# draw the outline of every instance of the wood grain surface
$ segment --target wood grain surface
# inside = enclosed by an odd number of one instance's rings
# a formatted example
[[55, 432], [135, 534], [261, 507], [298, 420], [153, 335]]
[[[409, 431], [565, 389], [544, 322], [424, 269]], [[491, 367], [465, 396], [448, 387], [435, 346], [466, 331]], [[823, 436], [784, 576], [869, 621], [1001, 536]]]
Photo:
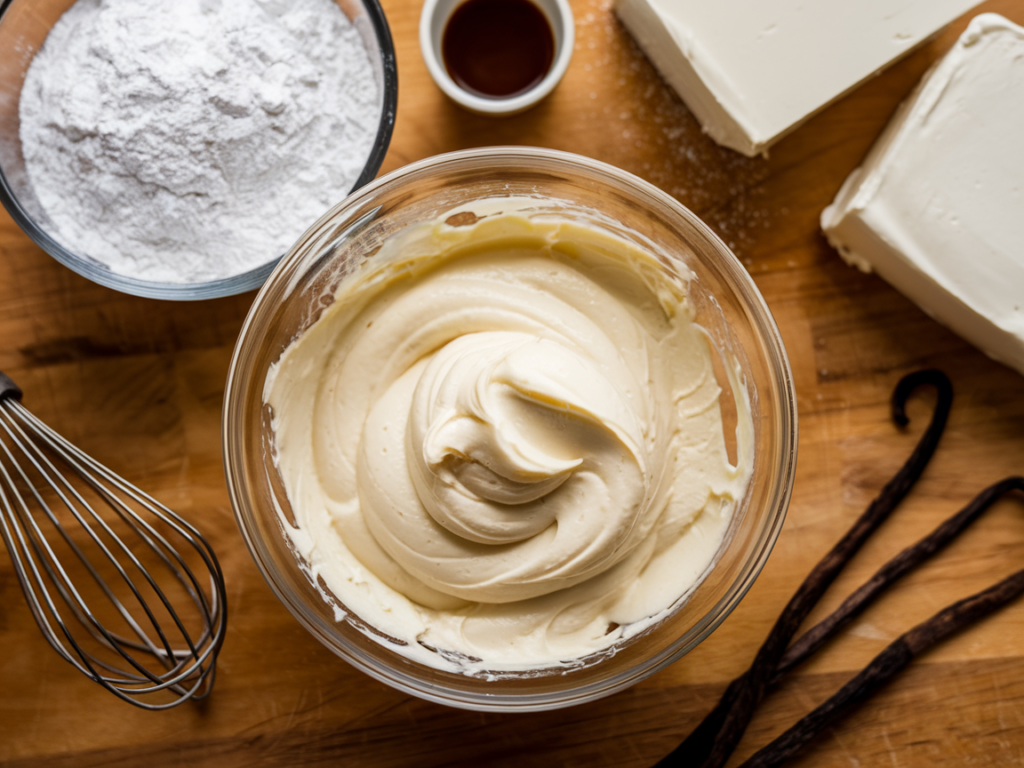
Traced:
[[[884, 282], [846, 267], [821, 237], [817, 219], [900, 101], [964, 28], [966, 18], [784, 139], [766, 159], [748, 159], [712, 144], [616, 21], [607, 0], [573, 0], [578, 32], [575, 56], [565, 81], [547, 101], [520, 117], [496, 120], [469, 115], [445, 99], [429, 78], [418, 52], [418, 0], [383, 0], [399, 54], [400, 94], [396, 129], [383, 172], [442, 151], [496, 144], [536, 145], [574, 151], [617, 165], [652, 182], [694, 210], [730, 243], [759, 286], [779, 323], [794, 369], [800, 417], [800, 450], [795, 492], [784, 529], [764, 572], [742, 604], [703, 645], [671, 667], [623, 693], [569, 710], [515, 716], [458, 711], [417, 700], [377, 683], [333, 656], [294, 621], [264, 583], [242, 542], [225, 491], [220, 448], [220, 412], [228, 358], [253, 294], [187, 305], [129, 297], [89, 283], [53, 261], [0, 212], [0, 367], [23, 386], [27, 406], [68, 438], [193, 521], [213, 540], [227, 576], [231, 620], [215, 690], [208, 702], [150, 714], [120, 703], [64, 663], [41, 641], [6, 558], [0, 555], [0, 761], [2, 766], [509, 766], [649, 766], [675, 746], [710, 709], [728, 681], [743, 671], [792, 590], [906, 457], [930, 413], [927, 395], [913, 400], [905, 433], [890, 424], [886, 401], [900, 375], [920, 367], [941, 367], [953, 378], [957, 399], [941, 449], [910, 497], [845, 572], [815, 615], [819, 617], [890, 556], [951, 515], [987, 484], [1024, 470], [1024, 377], [993, 362], [928, 317]], [[1007, 766], [1024, 764], [1024, 602], [1018, 602], [944, 644], [915, 663], [875, 698], [816, 739], [792, 764], [802, 766]], [[952, 601], [991, 584], [1024, 564], [1024, 499], [1002, 501], [937, 560], [909, 577], [769, 697], [731, 763], [735, 765], [829, 695], [900, 633]], [[992, 0], [979, 6], [1024, 24], [1024, 0]]]

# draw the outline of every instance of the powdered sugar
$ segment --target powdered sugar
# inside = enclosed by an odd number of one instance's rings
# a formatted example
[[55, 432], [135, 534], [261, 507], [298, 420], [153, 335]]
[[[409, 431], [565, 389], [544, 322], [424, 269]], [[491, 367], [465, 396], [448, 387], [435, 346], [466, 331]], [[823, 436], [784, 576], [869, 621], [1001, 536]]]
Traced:
[[21, 137], [29, 179], [62, 244], [77, 254], [92, 257], [121, 274], [159, 282], [196, 283], [236, 275], [278, 258], [309, 225], [351, 190], [371, 151], [383, 107], [373, 69], [361, 36], [331, 0], [78, 0], [54, 27], [27, 74], [20, 102]]

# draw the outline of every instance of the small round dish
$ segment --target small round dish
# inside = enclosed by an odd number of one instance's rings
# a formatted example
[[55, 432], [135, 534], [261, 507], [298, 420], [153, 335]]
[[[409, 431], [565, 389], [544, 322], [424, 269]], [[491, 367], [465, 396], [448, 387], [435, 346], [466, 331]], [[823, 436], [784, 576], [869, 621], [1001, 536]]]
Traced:
[[[77, 253], [62, 243], [37, 201], [26, 172], [20, 137], [19, 103], [22, 85], [35, 52], [39, 50], [53, 26], [66, 10], [74, 4], [74, 0], [40, 3], [35, 0], [0, 0], [0, 200], [20, 228], [38, 245], [56, 260], [95, 283], [132, 295], [169, 300], [199, 300], [238, 294], [261, 286], [280, 258], [275, 259], [244, 273], [213, 281], [196, 283], [172, 283], [148, 281], [118, 274], [85, 253]], [[338, 4], [360, 33], [368, 52], [379, 87], [381, 111], [377, 133], [365, 164], [353, 187], [357, 189], [374, 178], [385, 156], [392, 134], [397, 104], [397, 71], [394, 47], [387, 21], [378, 0], [338, 0]]]
[[448, 72], [442, 56], [442, 43], [445, 30], [452, 15], [465, 0], [426, 0], [421, 11], [419, 34], [420, 48], [425, 63], [431, 76], [440, 89], [450, 98], [465, 109], [478, 114], [493, 116], [511, 116], [530, 109], [551, 93], [565, 75], [572, 57], [575, 41], [574, 18], [568, 0], [529, 0], [546, 16], [554, 38], [554, 57], [547, 75], [536, 85], [527, 91], [507, 98], [489, 98], [472, 93], [459, 86]]
[[[313, 226], [278, 266], [254, 301], [236, 344], [226, 384], [222, 429], [226, 477], [233, 509], [249, 550], [271, 588], [304, 627], [328, 648], [369, 675], [407, 693], [450, 706], [485, 711], [535, 711], [569, 706], [606, 696], [634, 684], [681, 658], [710, 635], [737, 605], [759, 574], [780, 532], [791, 493], [796, 462], [797, 415], [792, 377], [784, 347], [772, 316], [748, 273], [716, 235], [678, 202], [651, 185], [619, 169], [576, 155], [532, 148], [491, 148], [441, 155], [402, 168], [357, 191]], [[384, 252], [387, 240], [476, 201], [526, 196], [536, 201], [538, 214], [589, 221], [641, 242], [671, 274], [692, 274], [688, 295], [697, 321], [733, 372], [714, 371], [723, 390], [731, 380], [743, 382], [752, 418], [752, 471], [745, 495], [737, 504], [715, 562], [694, 589], [678, 600], [662, 620], [614, 645], [607, 654], [571, 667], [496, 676], [451, 672], [413, 661], [364, 624], [346, 605], [324, 593], [295, 549], [287, 527], [295, 525], [289, 499], [277, 470], [271, 409], [263, 400], [269, 372], [292, 342], [315, 323], [341, 286]]]

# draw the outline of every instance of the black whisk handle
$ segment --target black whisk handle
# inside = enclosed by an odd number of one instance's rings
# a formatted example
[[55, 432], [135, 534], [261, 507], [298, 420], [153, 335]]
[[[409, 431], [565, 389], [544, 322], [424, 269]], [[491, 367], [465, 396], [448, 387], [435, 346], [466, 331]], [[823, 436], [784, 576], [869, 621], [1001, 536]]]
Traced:
[[23, 394], [21, 389], [6, 375], [0, 370], [0, 402], [9, 397], [20, 401]]

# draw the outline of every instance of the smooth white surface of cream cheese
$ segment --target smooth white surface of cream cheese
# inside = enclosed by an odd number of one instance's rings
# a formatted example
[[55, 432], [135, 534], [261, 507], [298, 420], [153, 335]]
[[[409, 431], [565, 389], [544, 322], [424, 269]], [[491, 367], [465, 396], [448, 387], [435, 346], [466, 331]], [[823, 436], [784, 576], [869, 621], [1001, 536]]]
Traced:
[[750, 156], [760, 154], [792, 129], [912, 49], [930, 35], [977, 4], [975, 0], [715, 0], [615, 0], [616, 13], [671, 86], [677, 91], [713, 140]]
[[428, 665], [467, 673], [538, 669], [579, 662], [663, 617], [699, 581], [713, 563], [750, 477], [753, 427], [742, 384], [733, 381], [736, 404], [735, 464], [730, 462], [710, 344], [688, 307], [686, 278], [670, 277], [652, 255], [610, 232], [550, 215], [530, 215], [530, 201], [505, 199], [474, 203], [469, 208], [481, 218], [465, 226], [449, 226], [443, 217], [393, 236], [362, 272], [342, 283], [329, 309], [290, 345], [268, 375], [263, 398], [272, 407], [275, 457], [299, 529], [285, 526], [314, 583], [320, 578], [348, 611], [399, 643], [393, 649]]
[[915, 93], [902, 105], [861, 166], [845, 182], [832, 205], [823, 212], [820, 222], [829, 240], [847, 262], [865, 271], [874, 270], [938, 321], [951, 328], [992, 357], [1024, 373], [1024, 29], [995, 14], [982, 14], [975, 18], [948, 54], [925, 76]]

